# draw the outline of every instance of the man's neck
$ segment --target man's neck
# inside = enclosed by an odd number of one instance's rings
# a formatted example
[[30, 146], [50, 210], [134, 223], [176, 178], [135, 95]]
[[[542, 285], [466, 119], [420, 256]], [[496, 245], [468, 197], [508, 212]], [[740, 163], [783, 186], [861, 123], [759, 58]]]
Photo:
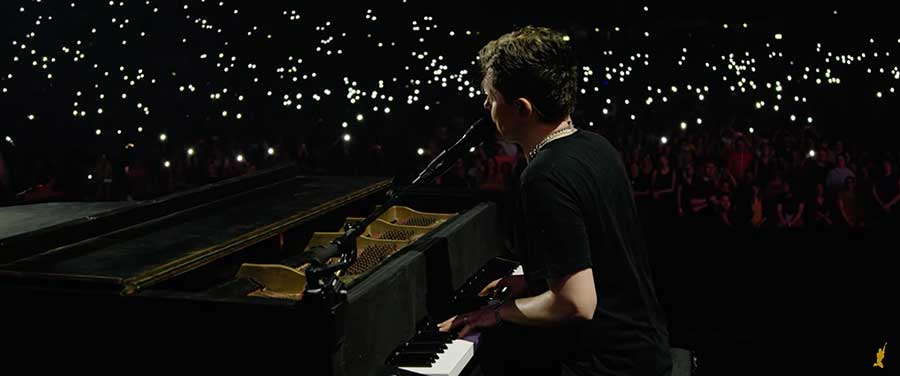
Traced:
[[531, 151], [550, 134], [559, 130], [569, 127], [571, 123], [571, 119], [569, 116], [561, 122], [556, 124], [537, 124], [533, 129], [535, 130], [525, 135], [522, 140], [519, 140], [519, 143], [522, 148], [523, 152], [528, 153]]

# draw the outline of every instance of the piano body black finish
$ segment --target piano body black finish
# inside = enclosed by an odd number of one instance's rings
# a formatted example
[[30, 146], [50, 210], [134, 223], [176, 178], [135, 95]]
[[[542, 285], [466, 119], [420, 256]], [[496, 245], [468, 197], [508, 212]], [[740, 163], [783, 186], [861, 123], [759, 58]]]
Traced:
[[6, 339], [18, 344], [5, 352], [28, 353], [101, 356], [118, 359], [148, 359], [165, 364], [186, 361], [194, 363], [212, 353], [208, 367], [227, 367], [231, 364], [284, 368], [311, 375], [377, 375], [392, 350], [415, 334], [415, 326], [427, 316], [450, 311], [450, 296], [487, 262], [505, 251], [497, 206], [469, 194], [425, 190], [413, 192], [405, 204], [418, 210], [459, 214], [395, 254], [376, 268], [347, 284], [346, 293], [327, 303], [305, 296], [300, 300], [247, 295], [261, 287], [254, 281], [234, 276], [243, 263], [294, 264], [314, 231], [336, 231], [347, 217], [363, 217], [384, 201], [391, 181], [381, 178], [303, 176], [291, 165], [264, 171], [157, 200], [129, 206], [3, 239], [0, 233], [0, 292], [7, 331]]

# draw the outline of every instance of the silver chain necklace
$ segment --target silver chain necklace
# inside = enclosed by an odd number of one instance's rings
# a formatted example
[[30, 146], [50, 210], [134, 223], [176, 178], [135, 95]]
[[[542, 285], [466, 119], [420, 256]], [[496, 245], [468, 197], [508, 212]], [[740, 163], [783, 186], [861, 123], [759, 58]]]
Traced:
[[548, 143], [552, 141], [572, 134], [578, 130], [573, 126], [571, 121], [568, 121], [568, 126], [564, 128], [558, 130], [551, 133], [546, 137], [531, 150], [528, 154], [528, 159], [533, 160], [539, 150]]

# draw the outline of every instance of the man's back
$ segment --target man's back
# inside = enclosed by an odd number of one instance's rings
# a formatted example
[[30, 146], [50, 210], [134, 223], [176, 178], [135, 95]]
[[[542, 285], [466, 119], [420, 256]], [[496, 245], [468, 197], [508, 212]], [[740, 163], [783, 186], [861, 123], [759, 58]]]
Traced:
[[525, 272], [534, 293], [546, 290], [546, 279], [560, 277], [579, 269], [592, 268], [598, 298], [596, 311], [591, 321], [562, 328], [563, 338], [573, 341], [573, 353], [563, 364], [578, 374], [596, 374], [601, 372], [626, 375], [663, 375], [671, 365], [666, 324], [651, 281], [649, 264], [629, 181], [619, 154], [605, 138], [595, 133], [581, 131], [545, 145], [522, 174], [522, 205], [525, 221], [520, 242]]

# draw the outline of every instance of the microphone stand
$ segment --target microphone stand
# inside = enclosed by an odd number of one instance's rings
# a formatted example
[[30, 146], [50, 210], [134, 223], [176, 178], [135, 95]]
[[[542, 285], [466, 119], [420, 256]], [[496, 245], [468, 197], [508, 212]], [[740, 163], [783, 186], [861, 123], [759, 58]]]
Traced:
[[[307, 284], [305, 294], [317, 296], [327, 302], [333, 302], [338, 294], [346, 294], [343, 284], [336, 275], [337, 272], [349, 268], [357, 259], [356, 239], [364, 232], [366, 228], [388, 210], [401, 201], [409, 190], [430, 183], [437, 177], [448, 171], [456, 162], [442, 157], [450, 151], [468, 146], [466, 140], [471, 140], [468, 136], [473, 132], [482, 132], [478, 127], [484, 127], [481, 120], [470, 128], [468, 132], [452, 146], [446, 149], [439, 155], [407, 186], [401, 189], [392, 189], [386, 202], [361, 221], [349, 226], [343, 235], [336, 239], [326, 246], [319, 246], [310, 250], [304, 260], [311, 264], [306, 273]], [[483, 142], [483, 137], [474, 134], [477, 146]], [[337, 263], [329, 265], [328, 261], [334, 257], [340, 258]]]

